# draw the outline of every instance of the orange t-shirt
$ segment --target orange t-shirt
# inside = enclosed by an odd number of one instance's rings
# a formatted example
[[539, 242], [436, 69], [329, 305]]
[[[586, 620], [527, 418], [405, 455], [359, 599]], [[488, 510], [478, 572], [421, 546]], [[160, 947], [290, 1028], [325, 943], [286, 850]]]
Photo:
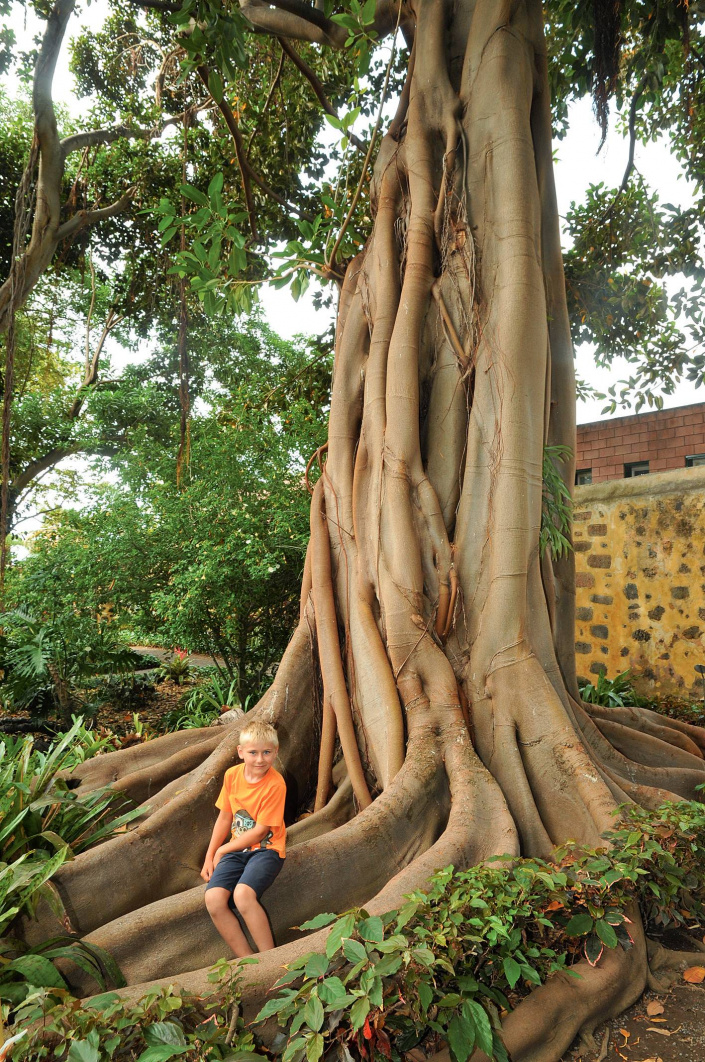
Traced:
[[258, 825], [266, 825], [271, 829], [267, 836], [245, 851], [273, 849], [284, 859], [285, 855], [286, 829], [284, 823], [284, 810], [286, 794], [286, 785], [282, 776], [271, 766], [261, 780], [253, 784], [245, 779], [244, 764], [238, 764], [225, 772], [222, 788], [215, 806], [220, 810], [229, 809], [233, 813], [232, 836], [236, 837]]

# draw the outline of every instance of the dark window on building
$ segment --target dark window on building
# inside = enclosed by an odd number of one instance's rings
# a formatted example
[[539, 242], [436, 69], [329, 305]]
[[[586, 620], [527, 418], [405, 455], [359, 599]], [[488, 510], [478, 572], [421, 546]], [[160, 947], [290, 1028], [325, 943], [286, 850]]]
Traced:
[[576, 471], [575, 481], [576, 485], [586, 485], [592, 483], [592, 468], [583, 468]]
[[685, 461], [686, 468], [687, 467], [705, 466], [705, 454], [698, 454], [694, 455], [686, 456]]
[[649, 461], [639, 461], [641, 462], [625, 463], [624, 468], [624, 477], [629, 478], [649, 474]]

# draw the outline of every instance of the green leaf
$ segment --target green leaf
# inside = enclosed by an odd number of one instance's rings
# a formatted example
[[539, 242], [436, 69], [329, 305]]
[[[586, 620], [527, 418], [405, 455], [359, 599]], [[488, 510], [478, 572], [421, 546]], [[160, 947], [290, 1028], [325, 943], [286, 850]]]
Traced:
[[359, 923], [358, 928], [359, 935], [365, 940], [376, 943], [382, 943], [384, 936], [384, 926], [381, 918], [375, 916], [366, 919]]
[[466, 1062], [474, 1049], [476, 1036], [475, 1022], [467, 1013], [461, 1012], [452, 1018], [448, 1027], [448, 1042], [453, 1056], [457, 1062]]
[[157, 1022], [146, 1027], [143, 1034], [146, 1043], [151, 1046], [164, 1044], [173, 1045], [183, 1045], [186, 1041], [182, 1028], [173, 1022], [163, 1021], [165, 1022]]
[[422, 946], [413, 949], [411, 953], [413, 958], [427, 967], [433, 966], [436, 960], [436, 957], [429, 947]]
[[423, 980], [418, 981], [417, 990], [418, 994], [424, 1013], [428, 1010], [432, 1003], [433, 999], [433, 991], [429, 984]]
[[224, 185], [224, 176], [222, 172], [217, 172], [212, 178], [208, 186], [208, 190], [207, 194], [209, 199], [213, 199], [214, 196], [220, 195]]
[[360, 1030], [370, 1010], [370, 1000], [366, 997], [361, 997], [353, 1004], [350, 1010], [350, 1017], [351, 1025], [354, 1031]]
[[254, 1019], [255, 1023], [261, 1022], [278, 1013], [290, 1002], [291, 996], [279, 996], [268, 1000]]
[[331, 976], [322, 981], [318, 987], [319, 998], [332, 1009], [339, 1009], [344, 1005], [347, 998], [347, 992], [345, 986], [338, 976]]
[[183, 196], [203, 207], [209, 207], [209, 201], [205, 194], [196, 188], [186, 182], [180, 186], [180, 191]]
[[317, 979], [324, 976], [327, 971], [330, 962], [324, 954], [315, 954], [311, 956], [305, 968], [305, 976]]
[[208, 89], [216, 103], [220, 104], [222, 102], [224, 90], [222, 79], [216, 70], [210, 69], [208, 77]]
[[578, 936], [586, 934], [592, 930], [594, 920], [588, 913], [580, 913], [573, 916], [569, 921], [565, 928], [566, 934], [570, 936]]
[[339, 917], [335, 914], [327, 913], [321, 913], [310, 920], [300, 925], [299, 929], [307, 931], [319, 929], [328, 925], [335, 921]]
[[618, 943], [618, 938], [612, 925], [604, 919], [596, 920], [595, 929], [597, 934], [602, 942], [609, 948], [615, 948]]
[[472, 1000], [467, 1000], [463, 1002], [462, 1010], [463, 1014], [470, 1020], [474, 1020], [476, 1044], [484, 1051], [491, 1059], [493, 1050], [493, 1040], [491, 1024], [487, 1013], [482, 1005]]
[[317, 995], [312, 995], [309, 999], [304, 1009], [304, 1019], [309, 1028], [316, 1032], [320, 1030], [322, 1026], [324, 1017], [324, 1011], [320, 1000]]
[[67, 1056], [68, 1062], [100, 1062], [100, 1050], [86, 1040], [76, 1040], [72, 1042]]
[[503, 960], [503, 968], [509, 986], [513, 989], [521, 976], [521, 966], [510, 956], [505, 956]]
[[308, 1062], [317, 1062], [323, 1053], [324, 1043], [323, 1037], [320, 1033], [316, 1033], [308, 1039], [306, 1050], [306, 1055]]
[[348, 938], [343, 941], [343, 953], [348, 961], [355, 963], [367, 961], [367, 952], [363, 944], [351, 938]]
[[167, 1062], [172, 1058], [192, 1050], [192, 1046], [186, 1045], [181, 1046], [177, 1045], [155, 1045], [149, 1047], [138, 1057], [137, 1062]]
[[349, 938], [354, 929], [355, 921], [355, 913], [349, 912], [337, 921], [332, 928], [326, 942], [326, 955], [330, 959], [341, 949], [343, 938]]
[[65, 989], [67, 986], [62, 976], [53, 964], [46, 958], [40, 955], [28, 954], [19, 957], [4, 967], [4, 971], [10, 971], [21, 974], [29, 983], [37, 987], [51, 987]]

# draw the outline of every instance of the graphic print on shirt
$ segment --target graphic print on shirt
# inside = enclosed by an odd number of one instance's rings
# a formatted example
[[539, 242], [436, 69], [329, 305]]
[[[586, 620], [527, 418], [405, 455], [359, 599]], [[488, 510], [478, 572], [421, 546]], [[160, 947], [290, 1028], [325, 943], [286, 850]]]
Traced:
[[[251, 817], [247, 811], [243, 809], [239, 809], [235, 814], [232, 826], [232, 836], [238, 837], [257, 826], [255, 820]], [[256, 845], [250, 847], [258, 847], [265, 850], [273, 836], [271, 829], [266, 836]]]

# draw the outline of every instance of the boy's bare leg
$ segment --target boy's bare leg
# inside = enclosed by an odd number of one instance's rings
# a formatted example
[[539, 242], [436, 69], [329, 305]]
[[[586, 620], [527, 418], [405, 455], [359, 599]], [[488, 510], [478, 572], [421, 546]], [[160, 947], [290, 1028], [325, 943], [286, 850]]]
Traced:
[[263, 952], [274, 948], [274, 942], [267, 914], [258, 901], [256, 892], [249, 886], [244, 884], [238, 884], [234, 891], [235, 904], [242, 915], [259, 952]]
[[237, 918], [229, 908], [228, 904], [230, 897], [229, 890], [218, 887], [214, 887], [206, 891], [205, 901], [208, 911], [216, 929], [231, 949], [235, 956], [239, 958], [253, 954]]

